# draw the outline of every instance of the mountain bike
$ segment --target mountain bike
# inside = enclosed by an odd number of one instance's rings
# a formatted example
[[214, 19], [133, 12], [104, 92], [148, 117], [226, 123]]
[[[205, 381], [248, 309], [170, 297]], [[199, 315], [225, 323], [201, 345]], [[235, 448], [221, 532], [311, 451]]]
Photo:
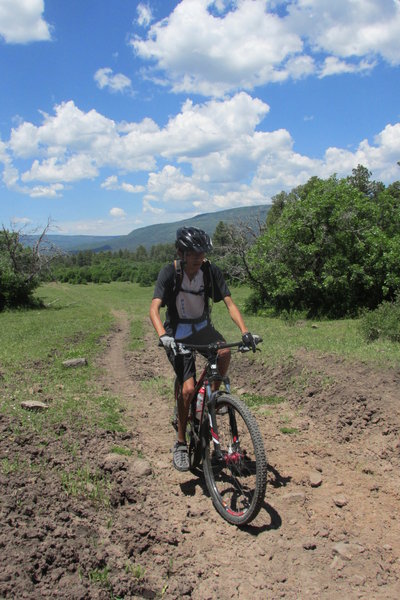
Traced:
[[[267, 464], [263, 441], [255, 418], [245, 404], [238, 397], [231, 395], [229, 378], [220, 376], [217, 365], [218, 349], [236, 347], [239, 352], [250, 351], [241, 341], [232, 343], [214, 343], [207, 345], [177, 344], [177, 353], [200, 352], [206, 356], [206, 363], [202, 372], [196, 383], [194, 395], [191, 401], [186, 434], [189, 454], [190, 470], [197, 475], [202, 464], [206, 484], [215, 508], [222, 517], [231, 524], [244, 525], [253, 520], [261, 509], [265, 495], [267, 476]], [[175, 404], [173, 424], [177, 429], [177, 405], [181, 392], [181, 384], [175, 379]], [[201, 387], [205, 388], [204, 400], [200, 415], [196, 408], [197, 396]], [[221, 382], [225, 389], [212, 391], [214, 382]], [[258, 344], [262, 338], [256, 338]]]

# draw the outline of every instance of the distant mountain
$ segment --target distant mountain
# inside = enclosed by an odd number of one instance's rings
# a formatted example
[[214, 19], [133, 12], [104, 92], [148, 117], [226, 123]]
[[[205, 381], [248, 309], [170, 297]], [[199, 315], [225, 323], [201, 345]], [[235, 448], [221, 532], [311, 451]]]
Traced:
[[[175, 241], [176, 230], [184, 225], [198, 227], [205, 230], [212, 236], [220, 220], [228, 224], [238, 224], [242, 222], [255, 226], [258, 220], [264, 223], [270, 205], [258, 205], [249, 207], [243, 207], [198, 215], [194, 217], [180, 221], [147, 226], [142, 228], [136, 229], [127, 235], [121, 236], [85, 236], [47, 235], [46, 238], [49, 242], [65, 251], [74, 252], [81, 250], [106, 251], [117, 251], [124, 248], [133, 251], [141, 244], [148, 249], [152, 246], [161, 243], [170, 243]], [[35, 238], [26, 235], [25, 244], [30, 245]]]
[[[68, 235], [48, 234], [44, 238], [49, 244], [67, 252], [74, 251], [87, 246], [88, 244], [101, 247], [100, 246], [109, 244], [113, 240], [118, 238], [120, 236], [102, 236], [76, 235]], [[21, 241], [25, 246], [30, 246], [34, 244], [39, 237], [36, 235], [21, 235]]]

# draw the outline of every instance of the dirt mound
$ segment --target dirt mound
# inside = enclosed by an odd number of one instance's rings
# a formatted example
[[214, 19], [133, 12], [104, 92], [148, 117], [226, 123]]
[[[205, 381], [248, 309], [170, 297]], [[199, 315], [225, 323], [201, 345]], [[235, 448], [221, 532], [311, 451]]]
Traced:
[[[398, 443], [400, 439], [400, 407], [398, 399], [398, 392], [400, 385], [400, 372], [392, 370], [374, 372], [371, 368], [361, 364], [350, 364], [338, 356], [319, 355], [312, 353], [299, 352], [284, 364], [274, 368], [269, 367], [264, 363], [258, 363], [250, 359], [248, 368], [245, 373], [236, 359], [230, 372], [232, 379], [239, 388], [266, 396], [277, 394], [297, 408], [305, 415], [318, 422], [319, 428], [326, 431], [326, 435], [343, 442], [361, 439], [365, 434], [369, 439], [380, 436], [385, 438], [382, 443], [386, 450], [385, 458], [389, 458], [393, 464], [399, 465]], [[376, 448], [376, 452], [381, 452], [381, 448]]]
[[[400, 415], [396, 400], [399, 372], [375, 372], [363, 365], [349, 365], [338, 358], [301, 353], [277, 369], [255, 361], [251, 355], [234, 356], [230, 376], [239, 396], [246, 390], [265, 397], [253, 407], [263, 435], [269, 461], [269, 478], [265, 506], [253, 524], [240, 530], [225, 523], [213, 508], [202, 478], [172, 470], [170, 449], [175, 435], [170, 424], [172, 373], [163, 351], [157, 348], [153, 334], [147, 335], [145, 352], [127, 352], [129, 322], [122, 312], [101, 362], [103, 376], [97, 385], [119, 395], [125, 404], [126, 433], [88, 430], [70, 431], [62, 427], [51, 444], [44, 445], [38, 435], [21, 430], [16, 422], [3, 416], [0, 420], [0, 444], [2, 475], [0, 598], [128, 599], [133, 598], [255, 599], [276, 598], [352, 598], [397, 599], [400, 584], [399, 465], [400, 456], [399, 437]], [[77, 453], [66, 452], [73, 444]]]

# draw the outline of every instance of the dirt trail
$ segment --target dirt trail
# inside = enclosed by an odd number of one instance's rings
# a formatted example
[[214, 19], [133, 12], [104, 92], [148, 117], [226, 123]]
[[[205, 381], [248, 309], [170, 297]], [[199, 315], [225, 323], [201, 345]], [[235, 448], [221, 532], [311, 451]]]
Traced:
[[[270, 474], [265, 507], [255, 522], [244, 531], [228, 525], [215, 513], [202, 481], [190, 474], [177, 473], [171, 466], [172, 429], [170, 425], [171, 398], [159, 398], [154, 386], [146, 387], [154, 378], [170, 374], [170, 367], [162, 351], [156, 347], [154, 335], [150, 330], [145, 340], [145, 352], [125, 353], [127, 326], [122, 318], [119, 331], [112, 342], [106, 363], [114, 365], [113, 373], [119, 394], [127, 399], [135, 442], [152, 466], [154, 479], [148, 482], [147, 508], [155, 507], [153, 528], [162, 530], [171, 543], [166, 557], [156, 543], [150, 543], [140, 561], [153, 571], [167, 569], [165, 597], [180, 597], [186, 593], [195, 599], [223, 598], [398, 598], [400, 589], [399, 460], [398, 436], [400, 420], [397, 398], [398, 374], [374, 374], [363, 366], [349, 367], [342, 361], [307, 355], [299, 356], [289, 369], [269, 374], [264, 366], [254, 363], [249, 355], [233, 357], [231, 374], [238, 387], [247, 385], [240, 374], [246, 371], [246, 378], [255, 391], [262, 385], [264, 394], [278, 393], [284, 396], [287, 382], [295, 373], [309, 371], [308, 386], [300, 396], [268, 410], [258, 410], [256, 414], [263, 434], [270, 466]], [[282, 433], [280, 429], [285, 422], [298, 431], [293, 435]]]
[[[400, 594], [400, 526], [398, 517], [400, 506], [400, 417], [398, 395], [400, 372], [376, 372], [360, 364], [349, 365], [340, 359], [302, 352], [280, 367], [273, 369], [247, 355], [233, 356], [230, 375], [239, 396], [244, 389], [285, 400], [279, 404], [259, 406], [254, 410], [264, 438], [269, 465], [266, 502], [257, 519], [248, 527], [241, 530], [225, 523], [213, 508], [201, 478], [173, 470], [171, 451], [175, 435], [170, 422], [172, 403], [170, 386], [165, 387], [165, 376], [172, 381], [170, 365], [148, 326], [144, 351], [128, 351], [130, 325], [126, 313], [115, 313], [117, 323], [99, 363], [103, 374], [97, 383], [99, 391], [108, 391], [122, 399], [126, 433], [82, 431], [79, 439], [68, 440], [68, 432], [40, 451], [34, 435], [13, 437], [13, 447], [23, 447], [27, 460], [46, 463], [54, 467], [41, 474], [1, 476], [2, 493], [0, 547], [5, 563], [0, 570], [0, 598], [87, 600], [149, 598], [212, 600], [284, 598], [294, 599], [397, 599]], [[62, 492], [55, 470], [73, 468], [71, 454], [64, 449], [67, 442], [80, 444], [80, 459], [106, 475], [111, 484], [111, 507], [102, 507]], [[0, 419], [0, 452], [9, 452], [12, 426], [8, 419]], [[129, 457], [111, 451], [117, 445], [133, 450]]]

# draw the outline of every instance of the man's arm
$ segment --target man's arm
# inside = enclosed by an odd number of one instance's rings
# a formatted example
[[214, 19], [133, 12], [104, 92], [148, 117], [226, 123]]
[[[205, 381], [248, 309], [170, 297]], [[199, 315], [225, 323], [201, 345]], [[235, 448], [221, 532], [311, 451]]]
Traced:
[[158, 298], [154, 298], [151, 303], [150, 310], [150, 319], [157, 333], [158, 337], [166, 334], [166, 332], [160, 316], [160, 309], [162, 304], [162, 300]]
[[229, 312], [230, 316], [234, 322], [238, 327], [243, 335], [249, 331], [245, 324], [242, 316], [238, 308], [230, 296], [225, 296], [223, 300]]

